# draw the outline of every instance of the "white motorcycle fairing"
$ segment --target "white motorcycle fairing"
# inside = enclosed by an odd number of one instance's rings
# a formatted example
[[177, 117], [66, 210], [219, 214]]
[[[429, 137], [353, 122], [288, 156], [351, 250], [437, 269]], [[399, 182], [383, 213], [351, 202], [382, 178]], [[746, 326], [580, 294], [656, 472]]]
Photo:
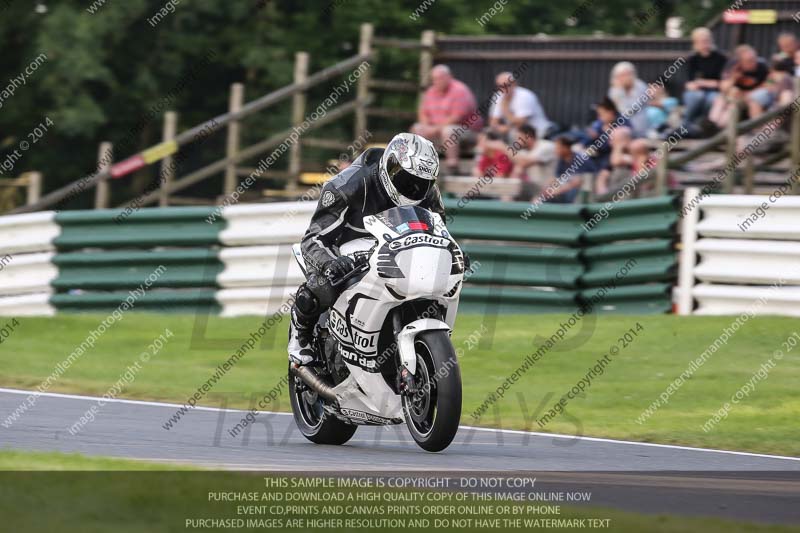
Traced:
[[[350, 374], [333, 389], [337, 396], [338, 408], [328, 407], [329, 412], [351, 423], [362, 424], [399, 424], [405, 421], [401, 398], [387, 383], [381, 371], [382, 362], [393, 355], [395, 342], [403, 365], [414, 375], [417, 363], [414, 343], [417, 335], [428, 330], [451, 330], [455, 320], [464, 270], [462, 252], [448, 234], [439, 215], [425, 211], [435, 222], [429, 233], [410, 231], [397, 232], [396, 225], [389, 223], [384, 215], [392, 210], [364, 218], [364, 227], [376, 239], [362, 238], [340, 245], [340, 253], [349, 255], [370, 250], [369, 269], [362, 278], [342, 292], [330, 310], [327, 325], [329, 332], [338, 342], [338, 350]], [[422, 317], [404, 325], [397, 337], [379, 353], [380, 334], [392, 310], [406, 302], [415, 301], [429, 302]], [[446, 310], [445, 321], [437, 320], [440, 311], [436, 303]]]

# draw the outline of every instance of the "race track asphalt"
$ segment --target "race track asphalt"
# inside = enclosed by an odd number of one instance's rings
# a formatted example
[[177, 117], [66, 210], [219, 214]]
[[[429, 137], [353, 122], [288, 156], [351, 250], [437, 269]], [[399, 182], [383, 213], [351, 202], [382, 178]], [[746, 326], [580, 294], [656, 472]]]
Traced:
[[[321, 446], [310, 443], [299, 433], [290, 413], [261, 413], [253, 424], [233, 438], [229, 432], [243, 417], [243, 411], [208, 408], [193, 409], [168, 431], [162, 426], [179, 407], [173, 404], [119, 400], [107, 401], [91, 423], [73, 436], [67, 431], [98, 399], [73, 395], [43, 394], [34, 405], [8, 428], [0, 426], [0, 449], [55, 451], [190, 464], [215, 469], [342, 473], [410, 473], [418, 475], [469, 473], [523, 474], [536, 476], [541, 486], [593, 489], [592, 504], [650, 513], [672, 513], [722, 516], [741, 520], [800, 524], [800, 458], [784, 457], [633, 442], [462, 426], [451, 447], [435, 455], [418, 448], [403, 425], [384, 428], [360, 427], [350, 442], [343, 446]], [[30, 392], [0, 389], [0, 420], [5, 420]]]

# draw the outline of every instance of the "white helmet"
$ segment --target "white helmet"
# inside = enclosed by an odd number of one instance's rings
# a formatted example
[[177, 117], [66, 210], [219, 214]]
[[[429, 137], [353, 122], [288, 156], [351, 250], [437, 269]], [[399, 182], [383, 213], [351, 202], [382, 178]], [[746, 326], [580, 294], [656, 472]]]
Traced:
[[428, 192], [435, 182], [439, 169], [439, 161], [438, 154], [433, 144], [421, 136], [409, 133], [400, 133], [393, 138], [382, 155], [379, 167], [379, 177], [388, 195], [397, 206], [411, 206], [419, 204], [426, 196]]

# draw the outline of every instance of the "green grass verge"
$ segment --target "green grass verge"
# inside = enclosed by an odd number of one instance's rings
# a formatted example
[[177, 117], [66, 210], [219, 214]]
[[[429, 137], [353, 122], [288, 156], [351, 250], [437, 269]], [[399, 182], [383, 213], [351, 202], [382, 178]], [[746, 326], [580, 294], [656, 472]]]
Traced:
[[[0, 451], [0, 471], [22, 464], [21, 470], [42, 470], [42, 472], [0, 472], [0, 513], [4, 530], [32, 533], [57, 531], [61, 533], [132, 532], [146, 531], [152, 533], [187, 531], [186, 518], [249, 518], [238, 514], [238, 503], [213, 501], [208, 493], [225, 492], [264, 492], [290, 494], [321, 492], [327, 489], [313, 488], [266, 489], [261, 473], [209, 472], [204, 471], [156, 472], [169, 466], [160, 464], [57, 453], [25, 453]], [[691, 531], [710, 533], [759, 532], [797, 532], [799, 528], [738, 523], [720, 519], [640, 514], [590, 506], [562, 506], [558, 515], [549, 518], [611, 520], [604, 530], [626, 533], [652, 532], [659, 533], [679, 533]], [[344, 513], [323, 511], [328, 504], [316, 502], [263, 501], [243, 505], [276, 505], [288, 512], [284, 515], [267, 514], [251, 518], [283, 520], [283, 525], [268, 528], [273, 531], [354, 531], [352, 527], [313, 528], [309, 526], [289, 529], [287, 520], [300, 518], [357, 519], [382, 518], [388, 505], [383, 501], [358, 501], [357, 493], [385, 493], [387, 489], [334, 489], [335, 492], [353, 493], [356, 499], [348, 505], [358, 505], [359, 511]], [[476, 509], [489, 507], [493, 510], [461, 516], [432, 514], [412, 516], [394, 513], [391, 517], [426, 518], [432, 523], [434, 518], [500, 519], [505, 518], [544, 518], [533, 514], [512, 514], [509, 508], [518, 504], [479, 501], [465, 504]], [[472, 527], [426, 527], [414, 531], [477, 531], [504, 530]], [[222, 529], [210, 526], [206, 531], [262, 531], [266, 528], [249, 527]], [[587, 531], [585, 527], [559, 527], [558, 531]], [[306, 511], [289, 512], [292, 505], [305, 505]], [[390, 528], [384, 531], [406, 531], [410, 528]], [[310, 505], [318, 512], [308, 512]], [[394, 505], [415, 505], [401, 502]]]
[[[800, 456], [796, 425], [800, 411], [800, 347], [789, 350], [764, 379], [753, 383], [755, 390], [731, 408], [727, 418], [706, 433], [701, 426], [744, 385], [799, 326], [795, 318], [759, 317], [749, 320], [674, 393], [667, 403], [641, 425], [635, 419], [731, 324], [732, 317], [623, 316], [605, 315], [580, 323], [523, 375], [478, 421], [478, 425], [605, 437]], [[53, 384], [50, 391], [102, 395], [166, 327], [174, 334], [162, 350], [140, 369], [134, 382], [126, 387], [120, 397], [185, 402], [260, 324], [260, 319], [209, 317], [207, 321], [186, 315], [156, 315], [129, 313], [116, 323]], [[553, 334], [566, 317], [550, 315], [498, 316], [494, 327], [477, 315], [460, 315], [453, 337], [455, 346], [464, 352], [460, 360], [464, 390], [463, 424], [474, 424], [471, 414], [512, 373], [543, 339]], [[99, 325], [102, 315], [60, 315], [54, 318], [24, 318], [3, 344], [3, 369], [0, 386], [33, 389]], [[219, 381], [200, 403], [219, 406], [225, 399], [230, 407], [250, 407], [253, 396], [259, 397], [277, 384], [286, 372], [286, 322], [276, 326]], [[569, 401], [564, 412], [540, 428], [534, 421], [584, 376], [595, 363], [638, 320], [644, 330], [610, 362], [583, 395]], [[285, 390], [270, 409], [287, 410], [289, 405]], [[481, 337], [476, 346], [468, 337]]]

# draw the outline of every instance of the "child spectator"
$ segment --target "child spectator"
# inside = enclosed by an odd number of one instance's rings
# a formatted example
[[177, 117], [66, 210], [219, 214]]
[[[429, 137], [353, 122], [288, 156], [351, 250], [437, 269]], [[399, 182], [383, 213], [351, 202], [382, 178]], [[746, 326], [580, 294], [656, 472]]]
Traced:
[[486, 142], [483, 143], [483, 150], [473, 171], [474, 177], [508, 177], [512, 170], [512, 163], [508, 155], [508, 148], [500, 138], [500, 134], [493, 131], [489, 131], [486, 136]]
[[676, 98], [668, 96], [663, 86], [655, 84], [650, 84], [649, 89], [652, 97], [646, 109], [648, 128], [647, 136], [650, 138], [659, 138], [669, 126], [668, 121], [673, 110], [677, 108], [678, 102]]
[[630, 130], [630, 123], [625, 117], [621, 116], [615, 104], [610, 98], [606, 97], [599, 103], [595, 107], [597, 118], [586, 130], [580, 141], [589, 147], [588, 152], [594, 161], [595, 168], [601, 169], [607, 167], [612, 148], [612, 135], [615, 130], [622, 129]]

